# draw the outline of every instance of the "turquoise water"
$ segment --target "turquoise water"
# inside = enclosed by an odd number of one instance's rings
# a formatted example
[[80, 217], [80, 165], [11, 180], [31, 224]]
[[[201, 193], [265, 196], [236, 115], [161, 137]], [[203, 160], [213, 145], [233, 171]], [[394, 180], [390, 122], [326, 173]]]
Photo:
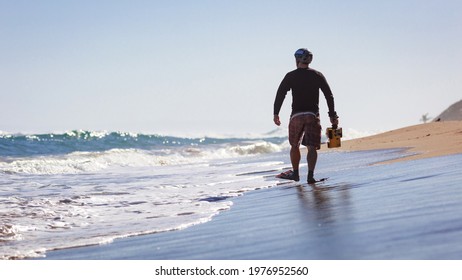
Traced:
[[74, 130], [63, 133], [33, 134], [0, 134], [0, 158], [5, 157], [25, 157], [55, 155], [62, 155], [77, 152], [101, 152], [116, 149], [126, 149], [153, 150], [169, 149], [174, 150], [175, 148], [187, 146], [200, 147], [205, 147], [210, 145], [229, 144], [238, 144], [248, 140], [264, 139], [272, 143], [282, 143], [285, 139], [282, 137], [255, 137], [254, 139], [234, 137], [230, 138], [193, 137], [187, 138], [153, 134], [147, 134], [124, 132], [107, 132]]

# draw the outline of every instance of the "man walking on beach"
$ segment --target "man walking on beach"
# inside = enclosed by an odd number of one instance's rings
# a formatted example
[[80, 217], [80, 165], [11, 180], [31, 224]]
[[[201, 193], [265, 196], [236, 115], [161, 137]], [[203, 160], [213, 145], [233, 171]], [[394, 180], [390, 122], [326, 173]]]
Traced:
[[330, 120], [335, 129], [338, 125], [338, 117], [335, 111], [334, 100], [331, 90], [323, 74], [309, 67], [313, 57], [312, 53], [308, 49], [298, 49], [295, 53], [295, 57], [297, 69], [287, 73], [278, 88], [274, 104], [274, 116], [273, 121], [278, 126], [281, 124], [279, 114], [283, 102], [288, 91], [292, 90], [292, 110], [289, 125], [289, 142], [291, 146], [290, 155], [293, 170], [288, 171], [283, 173], [278, 176], [280, 178], [299, 181], [299, 164], [301, 159], [301, 155], [299, 147], [301, 143], [308, 148], [308, 152], [307, 159], [309, 172], [307, 178], [307, 183], [315, 183], [314, 172], [317, 160], [317, 150], [320, 149], [321, 137], [321, 128], [319, 114], [319, 89], [321, 89], [327, 102]]

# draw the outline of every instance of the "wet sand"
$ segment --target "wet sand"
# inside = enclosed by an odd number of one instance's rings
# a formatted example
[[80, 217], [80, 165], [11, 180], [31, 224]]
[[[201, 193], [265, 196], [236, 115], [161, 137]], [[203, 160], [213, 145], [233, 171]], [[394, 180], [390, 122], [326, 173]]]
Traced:
[[[462, 259], [462, 221], [459, 214], [462, 210], [462, 176], [459, 165], [462, 155], [456, 155], [377, 165], [353, 165], [365, 158], [377, 158], [378, 151], [362, 152], [325, 153], [320, 156], [319, 176], [330, 176], [326, 182], [315, 185], [288, 182], [272, 188], [245, 193], [242, 197], [234, 198], [231, 210], [223, 212], [209, 222], [182, 230], [114, 240], [111, 244], [47, 252], [47, 259], [92, 259], [177, 260], [205, 259], [210, 260], [280, 259], [315, 260], [343, 259], [364, 260], [429, 259], [433, 260]], [[382, 151], [391, 158], [400, 157], [401, 151]], [[329, 169], [335, 162], [348, 163], [348, 167]]]
[[[326, 182], [315, 186], [290, 182], [268, 189], [249, 192], [233, 200], [234, 204], [231, 210], [220, 213], [210, 222], [182, 230], [116, 240], [111, 244], [48, 252], [47, 259], [230, 259], [456, 259], [462, 259], [462, 223], [458, 213], [462, 213], [462, 175], [459, 170], [462, 159], [462, 121], [431, 123], [408, 127], [368, 137], [344, 142], [341, 149], [331, 149], [320, 154], [317, 171], [318, 176], [330, 176]], [[385, 154], [387, 164], [373, 165], [367, 163], [382, 162]], [[405, 148], [414, 155], [406, 156], [400, 148]]]

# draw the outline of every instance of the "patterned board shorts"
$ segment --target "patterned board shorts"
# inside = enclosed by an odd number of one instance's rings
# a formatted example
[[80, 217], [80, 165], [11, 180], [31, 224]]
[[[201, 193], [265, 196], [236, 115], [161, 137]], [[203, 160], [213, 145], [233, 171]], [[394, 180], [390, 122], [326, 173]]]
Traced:
[[298, 146], [301, 144], [305, 146], [314, 146], [318, 149], [320, 149], [321, 139], [321, 131], [320, 118], [311, 114], [304, 114], [300, 115], [296, 115], [292, 117], [289, 123], [289, 142], [291, 146]]

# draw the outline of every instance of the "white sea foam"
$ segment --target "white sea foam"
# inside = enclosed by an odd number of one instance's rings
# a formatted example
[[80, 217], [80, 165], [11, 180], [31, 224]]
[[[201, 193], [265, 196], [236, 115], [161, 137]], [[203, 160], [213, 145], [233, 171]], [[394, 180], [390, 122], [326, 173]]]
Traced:
[[[285, 141], [281, 144], [276, 144], [263, 140], [250, 140], [242, 142], [230, 143], [218, 145], [210, 145], [200, 146], [196, 145], [176, 147], [165, 147], [161, 149], [150, 150], [130, 148], [131, 149], [111, 149], [106, 151], [94, 152], [77, 152], [61, 155], [49, 155], [29, 157], [13, 157], [6, 160], [0, 161], [0, 173], [9, 174], [68, 174], [97, 172], [105, 169], [117, 167], [136, 167], [173, 165], [198, 163], [216, 159], [223, 159], [241, 156], [248, 156], [278, 152], [289, 147], [288, 141]], [[73, 137], [92, 137], [101, 138], [107, 136], [108, 132], [67, 131], [66, 135]], [[358, 138], [374, 134], [374, 132], [369, 132], [359, 131], [352, 129], [348, 129], [343, 131], [343, 140]], [[127, 133], [126, 136], [136, 138], [138, 134], [132, 133]], [[33, 140], [38, 137], [35, 135], [28, 135], [29, 139]], [[270, 134], [281, 132], [279, 131]], [[199, 141], [204, 141], [205, 138]]]
[[14, 173], [37, 174], [67, 174], [96, 172], [104, 169], [118, 167], [133, 167], [156, 166], [185, 164], [198, 163], [210, 160], [270, 153], [280, 151], [284, 146], [265, 141], [247, 142], [246, 143], [230, 144], [212, 147], [193, 147], [195, 146], [176, 148], [172, 149], [166, 148], [159, 150], [121, 149], [113, 149], [101, 152], [75, 152], [63, 155], [53, 155], [11, 159], [0, 163], [0, 172], [9, 174]]
[[[235, 176], [250, 171], [261, 171], [281, 168], [281, 161], [263, 160], [254, 165], [255, 157], [268, 156], [284, 148], [285, 144], [279, 145], [263, 140], [228, 140], [192, 139], [133, 134], [79, 131], [70, 131], [63, 134], [13, 135], [2, 144], [17, 150], [4, 150], [4, 157], [0, 159], [0, 186], [0, 243], [0, 259], [35, 257], [42, 256], [47, 250], [111, 242], [115, 238], [180, 229], [208, 221], [219, 212], [231, 208], [232, 202], [227, 198], [239, 195], [244, 191], [271, 186], [275, 182], [267, 181], [260, 175]], [[115, 148], [98, 151], [74, 151], [82, 148], [97, 149], [101, 144], [105, 147], [130, 145], [136, 146], [139, 141], [144, 141], [139, 148]], [[73, 145], [70, 153], [62, 152], [68, 149], [66, 145]]]
[[0, 225], [0, 242], [10, 241], [15, 240], [19, 240], [21, 239], [20, 230], [17, 226], [9, 224], [2, 224], [4, 225]]
[[[70, 131], [66, 131], [63, 133], [61, 133], [57, 132], [52, 134], [62, 134], [66, 135], [70, 137], [78, 137], [83, 136], [84, 138], [87, 137], [102, 138], [110, 134], [108, 131], [91, 131], [88, 133], [84, 130], [74, 130]], [[135, 136], [137, 136], [137, 134], [133, 133], [127, 133], [127, 134]]]
[[[265, 160], [261, 165], [245, 161], [246, 157], [225, 160], [210, 160], [206, 163], [179, 165], [137, 166], [120, 166], [91, 173], [37, 175], [29, 174], [14, 174], [1, 177], [0, 182], [3, 187], [0, 191], [0, 214], [2, 218], [0, 222], [0, 240], [3, 244], [0, 250], [0, 259], [34, 257], [42, 255], [46, 250], [110, 242], [115, 238], [180, 229], [208, 221], [219, 212], [230, 208], [232, 203], [228, 198], [240, 195], [243, 191], [271, 186], [275, 181], [267, 181], [260, 175], [235, 176], [250, 171], [274, 170], [281, 167], [281, 162]], [[132, 163], [136, 163], [136, 158], [131, 158]], [[49, 162], [43, 165], [53, 164]]]

